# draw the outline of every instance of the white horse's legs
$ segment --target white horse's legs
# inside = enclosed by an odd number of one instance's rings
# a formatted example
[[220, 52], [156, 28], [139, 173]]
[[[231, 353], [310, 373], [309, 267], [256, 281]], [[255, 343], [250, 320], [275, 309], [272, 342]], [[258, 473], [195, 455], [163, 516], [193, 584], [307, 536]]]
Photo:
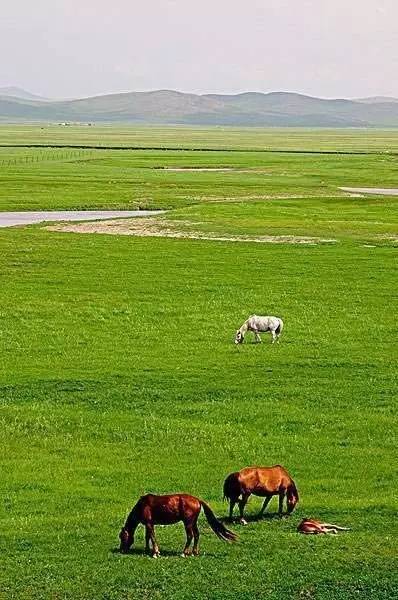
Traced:
[[[271, 340], [271, 344], [274, 344], [275, 342], [279, 343], [279, 340], [280, 334], [277, 334], [274, 330], [270, 330], [271, 329], [268, 330], [272, 337]], [[251, 329], [254, 335], [256, 344], [257, 343], [261, 343], [261, 341], [262, 341], [258, 330]]]

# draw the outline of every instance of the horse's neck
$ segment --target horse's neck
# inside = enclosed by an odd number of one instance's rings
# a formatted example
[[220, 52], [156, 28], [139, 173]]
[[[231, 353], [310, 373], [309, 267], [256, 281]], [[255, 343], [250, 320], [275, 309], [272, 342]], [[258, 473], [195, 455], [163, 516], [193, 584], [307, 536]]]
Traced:
[[239, 333], [245, 334], [247, 332], [248, 328], [248, 323], [246, 320], [245, 322], [241, 327], [239, 331], [241, 332]]
[[134, 507], [128, 516], [124, 527], [129, 533], [135, 530], [138, 524], [139, 520], [136, 513], [135, 507]]

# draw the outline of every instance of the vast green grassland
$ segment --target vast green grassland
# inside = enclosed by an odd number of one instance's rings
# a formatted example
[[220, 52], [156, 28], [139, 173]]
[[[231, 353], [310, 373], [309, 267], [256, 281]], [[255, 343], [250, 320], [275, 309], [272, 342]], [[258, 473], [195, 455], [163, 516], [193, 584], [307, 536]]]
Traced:
[[[0, 209], [5, 210], [150, 206], [172, 208], [166, 218], [199, 231], [229, 235], [305, 235], [333, 238], [336, 242], [310, 246], [76, 234], [49, 231], [40, 226], [0, 230], [0, 417], [1, 421], [0, 598], [10, 599], [212, 599], [357, 598], [389, 599], [397, 595], [396, 520], [397, 275], [398, 197], [348, 197], [336, 188], [346, 185], [398, 187], [397, 156], [386, 152], [397, 146], [396, 134], [386, 141], [385, 132], [298, 132], [278, 132], [280, 144], [313, 150], [335, 136], [342, 147], [372, 150], [385, 140], [383, 154], [352, 155], [244, 152], [65, 150], [21, 148], [0, 150]], [[118, 554], [118, 531], [132, 505], [142, 493], [190, 492], [208, 501], [219, 516], [226, 516], [228, 506], [222, 502], [222, 482], [229, 472], [255, 464], [283, 463], [294, 476], [300, 492], [300, 504], [288, 520], [273, 519], [278, 502], [271, 501], [270, 517], [238, 527], [239, 542], [232, 546], [219, 542], [201, 516], [201, 557], [184, 559], [179, 556], [185, 539], [182, 525], [156, 528], [163, 558], [156, 561], [143, 555], [143, 534], [138, 532], [134, 553]], [[286, 326], [280, 345], [246, 343], [238, 348], [232, 343], [235, 329], [253, 312], [281, 315]], [[305, 537], [295, 533], [296, 525], [306, 515], [353, 528], [340, 536]], [[28, 145], [41, 129], [0, 128], [0, 143], [6, 134]], [[226, 148], [236, 133], [183, 129], [183, 136], [213, 136]], [[230, 167], [232, 171], [168, 171], [161, 167]], [[258, 130], [246, 133], [255, 149], [273, 132]], [[65, 127], [53, 143], [75, 141]], [[247, 508], [253, 518], [262, 500], [252, 497]], [[127, 133], [107, 128], [114, 139]], [[127, 130], [133, 138], [141, 131]]]
[[[15, 210], [115, 208], [176, 208], [193, 204], [223, 200], [254, 200], [276, 195], [335, 196], [347, 197], [337, 188], [347, 186], [370, 186], [382, 183], [386, 187], [396, 187], [398, 179], [398, 154], [343, 155], [251, 152], [204, 151], [200, 152], [185, 151], [75, 150], [14, 148], [10, 149], [0, 148], [0, 210]], [[223, 171], [200, 171], [197, 169], [218, 169], [231, 169]]]
[[0, 131], [0, 146], [13, 145], [73, 146], [126, 147], [203, 149], [204, 148], [234, 150], [289, 150], [297, 152], [310, 151], [349, 152], [393, 152], [398, 150], [398, 140], [397, 129], [381, 129], [377, 130], [357, 129], [330, 129], [280, 128], [230, 127], [152, 126], [146, 125], [140, 126], [88, 125], [77, 125], [65, 126], [53, 124], [41, 125], [2, 125]]

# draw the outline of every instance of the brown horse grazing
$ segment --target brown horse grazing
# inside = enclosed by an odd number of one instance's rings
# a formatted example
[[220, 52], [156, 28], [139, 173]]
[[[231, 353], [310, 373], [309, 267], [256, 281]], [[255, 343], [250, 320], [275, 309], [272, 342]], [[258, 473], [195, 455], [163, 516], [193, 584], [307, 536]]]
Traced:
[[342, 527], [332, 524], [327, 523], [323, 523], [313, 519], [309, 519], [305, 518], [300, 523], [297, 528], [297, 532], [304, 534], [336, 534], [340, 531], [349, 531], [349, 528]]
[[234, 505], [238, 503], [240, 515], [240, 523], [246, 525], [247, 523], [243, 515], [244, 508], [251, 494], [265, 498], [259, 517], [263, 516], [265, 510], [273, 495], [279, 495], [279, 515], [281, 518], [283, 511], [283, 503], [285, 496], [287, 503], [287, 514], [290, 514], [294, 509], [299, 499], [298, 491], [294, 482], [286, 470], [281, 465], [276, 465], [271, 467], [247, 467], [238, 472], [228, 475], [224, 483], [224, 499], [227, 498], [230, 502], [229, 519], [232, 521]]
[[141, 497], [131, 511], [120, 533], [120, 552], [128, 552], [134, 541], [134, 533], [137, 527], [141, 523], [145, 526], [146, 536], [146, 552], [150, 553], [150, 541], [152, 545], [152, 557], [157, 558], [160, 554], [159, 548], [154, 535], [154, 526], [159, 524], [166, 525], [183, 521], [186, 532], [186, 542], [183, 552], [183, 556], [191, 555], [190, 544], [194, 538], [192, 554], [198, 555], [199, 531], [197, 525], [197, 521], [202, 508], [209, 524], [215, 534], [224, 541], [232, 542], [237, 539], [236, 534], [229, 530], [217, 519], [209, 506], [204, 501], [190, 495], [184, 494], [163, 495], [161, 496], [149, 494]]

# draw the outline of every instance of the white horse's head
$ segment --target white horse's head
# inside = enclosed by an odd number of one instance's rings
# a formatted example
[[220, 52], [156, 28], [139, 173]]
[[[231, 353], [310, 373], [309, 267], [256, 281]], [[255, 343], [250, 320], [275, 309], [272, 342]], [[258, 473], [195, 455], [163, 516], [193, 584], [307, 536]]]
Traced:
[[235, 340], [235, 344], [239, 344], [243, 343], [244, 339], [244, 335], [239, 328], [236, 332]]

